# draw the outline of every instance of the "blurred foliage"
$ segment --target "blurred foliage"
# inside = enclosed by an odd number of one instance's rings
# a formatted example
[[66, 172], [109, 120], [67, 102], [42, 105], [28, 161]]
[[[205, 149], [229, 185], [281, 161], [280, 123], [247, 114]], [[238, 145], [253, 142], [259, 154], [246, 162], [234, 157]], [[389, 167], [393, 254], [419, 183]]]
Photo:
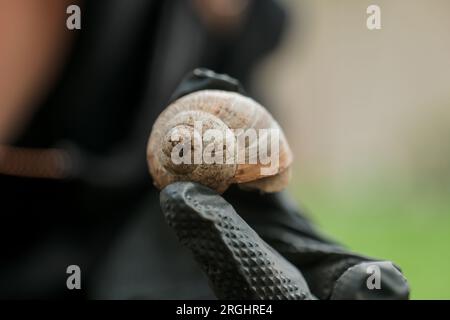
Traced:
[[339, 188], [333, 187], [329, 181], [307, 180], [294, 179], [291, 191], [295, 197], [306, 209], [322, 231], [331, 236], [354, 251], [379, 258], [392, 260], [401, 267], [409, 282], [412, 290], [411, 299], [450, 299], [450, 199], [444, 191], [436, 189], [426, 192], [419, 187], [412, 187], [401, 182], [406, 180], [393, 176], [381, 177], [362, 183], [356, 179], [348, 183], [343, 182]]

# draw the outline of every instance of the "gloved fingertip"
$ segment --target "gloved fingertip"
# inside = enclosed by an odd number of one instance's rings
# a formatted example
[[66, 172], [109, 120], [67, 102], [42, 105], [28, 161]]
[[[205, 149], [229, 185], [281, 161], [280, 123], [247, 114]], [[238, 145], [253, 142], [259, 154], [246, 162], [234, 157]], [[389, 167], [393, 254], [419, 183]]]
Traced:
[[312, 298], [305, 280], [298, 270], [262, 240], [256, 233], [236, 212], [230, 204], [214, 191], [199, 184], [187, 182], [178, 182], [168, 186], [162, 190], [160, 198], [162, 207], [168, 224], [173, 228], [180, 242], [190, 249], [196, 259], [210, 280], [214, 291], [219, 299], [307, 299]]
[[374, 261], [372, 262], [364, 262], [356, 265], [346, 270], [337, 280], [330, 299], [341, 300], [408, 300], [410, 291], [408, 282], [398, 268], [391, 261]]
[[211, 209], [230, 209], [231, 205], [226, 202], [217, 192], [203, 185], [193, 182], [176, 182], [169, 185], [162, 190], [160, 194], [160, 204], [166, 219], [174, 214], [181, 215], [189, 213], [198, 215], [200, 217], [207, 219], [213, 219], [217, 218]]

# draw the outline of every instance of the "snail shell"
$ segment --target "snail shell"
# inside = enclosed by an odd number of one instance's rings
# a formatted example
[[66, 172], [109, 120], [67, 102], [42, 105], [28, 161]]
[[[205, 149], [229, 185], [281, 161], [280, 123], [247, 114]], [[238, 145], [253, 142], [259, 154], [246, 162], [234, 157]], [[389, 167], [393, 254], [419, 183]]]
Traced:
[[[238, 93], [218, 90], [200, 90], [182, 97], [171, 104], [160, 114], [153, 126], [147, 148], [147, 159], [150, 173], [157, 188], [161, 189], [173, 182], [180, 181], [194, 181], [207, 186], [222, 194], [233, 182], [245, 189], [258, 189], [264, 192], [274, 192], [281, 191], [288, 183], [290, 175], [290, 166], [293, 160], [293, 156], [282, 130], [267, 110], [255, 101]], [[258, 129], [276, 129], [279, 137], [278, 146], [278, 164], [274, 171], [262, 174], [261, 169], [271, 165], [262, 163], [254, 158], [260, 156], [258, 144], [248, 140], [244, 145], [236, 143], [240, 133], [248, 129], [253, 129], [257, 132], [263, 132]], [[187, 163], [174, 162], [171, 157], [173, 151], [183, 156], [182, 146], [189, 142], [192, 153], [186, 156], [194, 160], [195, 148], [206, 151], [206, 148], [213, 148], [217, 155], [224, 158], [223, 163], [210, 163], [194, 161]], [[206, 143], [197, 129], [204, 133], [211, 129], [223, 133]], [[232, 161], [228, 162], [225, 157], [235, 155], [241, 151], [245, 158], [245, 162]], [[269, 136], [265, 136], [269, 143], [267, 154], [272, 153]], [[226, 143], [234, 140], [232, 144]]]

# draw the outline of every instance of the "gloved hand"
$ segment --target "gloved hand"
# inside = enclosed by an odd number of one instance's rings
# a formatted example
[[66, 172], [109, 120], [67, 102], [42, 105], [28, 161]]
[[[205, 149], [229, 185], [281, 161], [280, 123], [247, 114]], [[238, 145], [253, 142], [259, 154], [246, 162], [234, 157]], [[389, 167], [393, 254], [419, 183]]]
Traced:
[[[168, 223], [175, 231], [181, 243], [191, 250], [196, 260], [209, 278], [211, 287], [219, 299], [389, 299], [408, 299], [409, 289], [406, 281], [399, 270], [392, 263], [378, 261], [351, 253], [336, 244], [330, 242], [317, 233], [309, 222], [297, 212], [292, 211], [282, 194], [262, 195], [256, 192], [243, 192], [234, 187], [224, 194], [241, 207], [247, 222], [239, 216], [232, 205], [214, 191], [197, 183], [185, 182], [177, 182], [166, 187], [160, 194], [160, 203]], [[253, 221], [255, 230], [248, 225]], [[371, 277], [380, 277], [372, 282]], [[372, 275], [373, 270], [378, 271]]]
[[[237, 186], [233, 186], [224, 193], [223, 197], [208, 188], [195, 183], [179, 182], [168, 186], [162, 191], [160, 197], [161, 207], [168, 223], [175, 231], [181, 243], [189, 248], [200, 265], [209, 278], [213, 289], [217, 297], [223, 299], [407, 299], [409, 295], [409, 287], [399, 268], [387, 261], [383, 261], [352, 253], [319, 233], [305, 216], [290, 201], [286, 193], [268, 194], [240, 190]], [[229, 76], [217, 74], [208, 69], [196, 69], [183, 80], [173, 95], [171, 101], [195, 91], [205, 89], [218, 89], [245, 93], [239, 82]]]

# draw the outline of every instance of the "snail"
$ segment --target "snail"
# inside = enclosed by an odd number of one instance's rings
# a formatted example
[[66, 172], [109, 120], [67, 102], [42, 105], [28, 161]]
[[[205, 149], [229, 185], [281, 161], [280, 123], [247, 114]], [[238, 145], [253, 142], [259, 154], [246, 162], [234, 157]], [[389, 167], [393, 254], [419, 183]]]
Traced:
[[287, 186], [290, 175], [290, 169], [293, 159], [292, 152], [280, 127], [267, 110], [254, 100], [239, 93], [219, 90], [200, 90], [181, 97], [172, 103], [159, 115], [152, 128], [147, 147], [147, 159], [151, 176], [156, 187], [160, 189], [176, 181], [190, 181], [197, 182], [222, 193], [233, 183], [244, 189], [255, 189], [265, 192], [278, 192]]

